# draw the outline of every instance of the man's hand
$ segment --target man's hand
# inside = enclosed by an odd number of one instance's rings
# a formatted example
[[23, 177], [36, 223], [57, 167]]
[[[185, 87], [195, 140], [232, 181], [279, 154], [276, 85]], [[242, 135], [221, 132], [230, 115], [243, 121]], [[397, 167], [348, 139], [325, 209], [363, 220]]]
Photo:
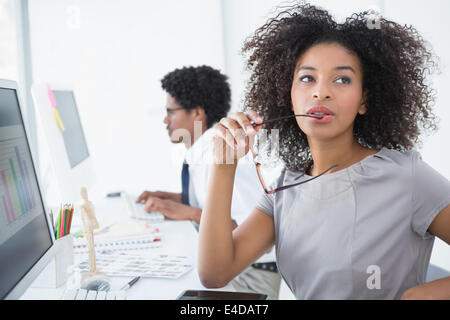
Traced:
[[[145, 210], [148, 212], [160, 212], [166, 217], [170, 219], [177, 220], [192, 220], [199, 224], [202, 212], [201, 208], [198, 208], [182, 204], [180, 202], [167, 199], [157, 198], [159, 197], [148, 196], [145, 202]], [[232, 219], [232, 230], [238, 226], [235, 220]]]
[[176, 202], [181, 202], [181, 193], [175, 193], [160, 191], [150, 192], [152, 191], [144, 191], [138, 198], [135, 202], [141, 203], [145, 203], [149, 197], [155, 197], [161, 199], [169, 199]]
[[157, 197], [149, 196], [145, 203], [145, 210], [148, 212], [160, 212], [166, 217], [170, 219], [177, 220], [193, 220], [198, 223], [200, 223], [201, 209], [185, 205], [175, 201], [168, 199], [162, 199]]

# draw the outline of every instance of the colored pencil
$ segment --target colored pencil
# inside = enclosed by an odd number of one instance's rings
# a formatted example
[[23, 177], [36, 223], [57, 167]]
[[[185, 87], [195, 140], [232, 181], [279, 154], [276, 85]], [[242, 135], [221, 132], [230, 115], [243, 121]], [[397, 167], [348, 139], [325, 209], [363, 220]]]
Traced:
[[70, 211], [69, 225], [68, 234], [70, 234], [71, 227], [73, 215], [74, 209], [73, 203]]
[[60, 231], [61, 219], [61, 211], [62, 209], [60, 205], [59, 215], [58, 213], [58, 219], [56, 231], [56, 239], [59, 239], [60, 235]]
[[65, 215], [64, 213], [65, 209], [64, 206], [62, 211], [61, 218], [60, 233], [60, 237], [63, 237], [64, 235], [65, 219]]
[[70, 207], [68, 204], [66, 207], [66, 218], [65, 222], [66, 220], [65, 227], [65, 235], [69, 234], [68, 233], [69, 226], [70, 212]]

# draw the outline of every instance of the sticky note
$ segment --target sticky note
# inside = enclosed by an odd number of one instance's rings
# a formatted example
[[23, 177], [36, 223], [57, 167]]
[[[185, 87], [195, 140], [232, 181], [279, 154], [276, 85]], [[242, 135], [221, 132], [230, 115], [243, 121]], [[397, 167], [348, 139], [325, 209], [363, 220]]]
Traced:
[[48, 91], [48, 95], [51, 105], [52, 108], [56, 108], [56, 102], [53, 92], [50, 87], [51, 86], [47, 86]]
[[54, 108], [53, 111], [55, 119], [61, 131], [65, 131], [65, 128], [61, 118], [59, 114], [58, 109]]

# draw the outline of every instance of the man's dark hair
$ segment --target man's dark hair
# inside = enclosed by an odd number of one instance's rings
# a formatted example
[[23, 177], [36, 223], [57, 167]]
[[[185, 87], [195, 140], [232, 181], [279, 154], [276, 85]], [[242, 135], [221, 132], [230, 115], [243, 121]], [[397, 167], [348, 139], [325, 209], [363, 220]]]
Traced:
[[207, 117], [206, 123], [206, 127], [209, 128], [214, 124], [227, 115], [228, 111], [230, 110], [231, 92], [229, 85], [227, 82], [228, 77], [222, 74], [219, 71], [204, 65], [196, 67], [184, 67], [173, 71], [164, 76], [161, 81], [163, 89], [167, 92], [184, 108], [188, 110], [200, 107], [204, 109]]

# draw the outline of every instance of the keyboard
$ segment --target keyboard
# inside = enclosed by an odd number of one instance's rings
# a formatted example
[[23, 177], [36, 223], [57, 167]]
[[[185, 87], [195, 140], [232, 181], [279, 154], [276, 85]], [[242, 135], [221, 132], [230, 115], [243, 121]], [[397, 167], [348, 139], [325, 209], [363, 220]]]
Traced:
[[63, 296], [62, 300], [126, 300], [126, 293], [124, 290], [118, 291], [100, 291], [81, 289], [69, 289], [71, 290], [66, 290]]
[[136, 198], [132, 196], [125, 192], [121, 192], [121, 196], [125, 203], [125, 205], [128, 211], [130, 216], [135, 219], [144, 220], [155, 222], [159, 222], [164, 221], [164, 215], [158, 212], [153, 212], [149, 213], [145, 211], [144, 204], [136, 203]]

